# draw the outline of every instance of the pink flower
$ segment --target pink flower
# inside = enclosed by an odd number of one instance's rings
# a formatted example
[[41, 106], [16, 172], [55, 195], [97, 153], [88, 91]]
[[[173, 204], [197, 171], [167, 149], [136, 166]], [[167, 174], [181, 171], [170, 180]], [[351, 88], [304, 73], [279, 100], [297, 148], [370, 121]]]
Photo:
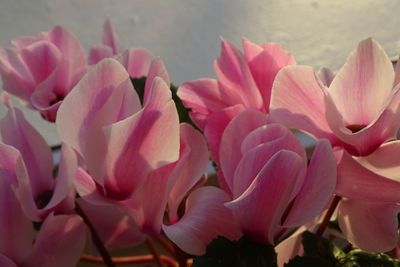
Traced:
[[400, 151], [400, 141], [394, 141], [383, 144], [370, 155], [363, 157], [358, 157], [352, 156], [343, 149], [339, 149], [335, 152], [338, 162], [338, 180], [336, 193], [344, 197], [340, 203], [338, 210], [338, 217], [340, 227], [347, 239], [353, 244], [365, 250], [373, 252], [382, 252], [389, 251], [394, 248], [397, 244], [399, 236], [398, 225], [398, 214], [400, 211], [400, 199], [399, 195], [400, 185], [400, 178], [399, 174], [400, 166], [400, 162], [397, 156]]
[[[55, 266], [68, 267], [73, 266], [77, 263], [85, 245], [85, 228], [81, 219], [75, 215], [58, 215], [56, 216], [52, 213], [45, 219], [38, 234], [35, 234], [32, 223], [24, 214], [9, 182], [6, 178], [0, 176], [0, 266], [5, 267], [12, 267], [23, 266], [32, 267], [37, 266], [50, 267]], [[8, 171], [1, 166], [0, 171]]]
[[50, 212], [63, 213], [71, 213], [74, 208], [75, 192], [72, 179], [77, 169], [77, 160], [75, 154], [72, 149], [65, 145], [62, 146], [61, 155], [57, 176], [53, 179], [53, 170], [52, 151], [43, 138], [26, 120], [20, 110], [14, 108], [9, 101], [7, 95], [3, 95], [3, 101], [8, 108], [8, 114], [4, 118], [0, 120], [0, 134], [3, 142], [0, 146], [0, 168], [8, 171], [2, 173], [7, 180], [13, 187], [24, 211], [27, 217], [35, 221], [42, 221]]
[[0, 71], [3, 81], [3, 89], [18, 97], [27, 105], [32, 108], [37, 109], [45, 119], [52, 122], [55, 121], [57, 109], [64, 98], [80, 79], [86, 71], [87, 65], [85, 56], [82, 48], [76, 37], [70, 32], [61, 27], [57, 26], [49, 32], [42, 32], [37, 37], [33, 36], [21, 37], [13, 40], [12, 42], [15, 48], [9, 49], [0, 49]]
[[281, 239], [288, 229], [305, 224], [321, 213], [332, 197], [336, 183], [336, 163], [328, 140], [319, 140], [308, 167], [305, 151], [298, 139], [285, 127], [276, 123], [268, 123], [265, 114], [255, 110], [247, 110], [235, 117], [228, 125], [223, 134], [219, 151], [220, 167], [227, 186], [230, 190], [231, 201], [224, 204], [233, 211], [234, 216], [239, 220], [242, 231], [246, 236], [261, 243], [274, 244]]
[[352, 154], [358, 156], [363, 156], [371, 153], [386, 141], [395, 138], [397, 130], [400, 124], [400, 98], [398, 82], [400, 78], [400, 71], [394, 72], [391, 62], [379, 44], [369, 38], [359, 43], [358, 47], [349, 56], [346, 63], [330, 83], [322, 82], [315, 74], [312, 68], [307, 66], [292, 66], [284, 68], [276, 77], [271, 96], [271, 114], [273, 118], [289, 127], [303, 130], [316, 138], [326, 138], [330, 140], [332, 145], [342, 147]]

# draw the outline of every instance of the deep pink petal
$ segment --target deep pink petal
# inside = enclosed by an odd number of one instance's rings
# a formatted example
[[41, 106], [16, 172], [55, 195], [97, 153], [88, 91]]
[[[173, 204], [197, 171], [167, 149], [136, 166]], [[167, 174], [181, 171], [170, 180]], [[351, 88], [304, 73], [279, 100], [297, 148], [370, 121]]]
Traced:
[[394, 73], [392, 64], [382, 47], [375, 41], [369, 38], [360, 42], [358, 46], [349, 56], [346, 63], [336, 75], [329, 88], [329, 92], [335, 105], [340, 112], [345, 122], [349, 125], [367, 125], [376, 118], [391, 93], [394, 79]]
[[78, 203], [80, 207], [90, 219], [94, 227], [99, 234], [105, 246], [109, 249], [127, 248], [140, 243], [147, 237], [144, 234], [140, 232], [138, 227], [131, 217], [126, 214], [123, 209], [117, 206], [107, 205], [94, 205], [87, 202], [82, 199], [77, 199]]
[[304, 167], [302, 158], [295, 153], [287, 150], [282, 150], [274, 155], [257, 176], [245, 192], [241, 196], [226, 204], [233, 212], [240, 222], [244, 234], [248, 237], [259, 242], [269, 244], [274, 244], [276, 235], [284, 213], [291, 200], [291, 196], [297, 182], [300, 172]]
[[[400, 197], [398, 193], [400, 189], [400, 182], [389, 177], [382, 176], [366, 168], [359, 163], [348, 153], [344, 150], [335, 152], [338, 159], [337, 172], [338, 178], [337, 176], [336, 194], [346, 197], [356, 199], [361, 199], [380, 202], [396, 203], [400, 202]], [[396, 173], [393, 177], [397, 177]]]
[[34, 80], [30, 72], [17, 51], [12, 49], [0, 49], [0, 72], [2, 79], [3, 84], [2, 86], [4, 90], [20, 98], [28, 104], [30, 96], [34, 89], [35, 85]]
[[128, 72], [131, 78], [140, 78], [145, 77], [148, 75], [150, 67], [154, 58], [155, 58], [149, 50], [142, 48], [132, 48], [125, 51], [118, 59]]
[[331, 199], [335, 189], [336, 183], [336, 161], [329, 143], [327, 140], [320, 140], [317, 144], [312, 156], [303, 185], [298, 194], [285, 221], [284, 226], [289, 227], [299, 226], [308, 222], [321, 213]]
[[37, 236], [33, 247], [28, 256], [24, 261], [23, 266], [32, 267], [36, 266], [49, 267], [57, 266], [64, 267], [68, 267], [73, 266], [77, 263], [84, 248], [86, 236], [86, 231], [82, 219], [76, 215], [61, 215], [55, 216], [50, 214], [44, 222]]
[[147, 102], [142, 111], [124, 120], [105, 128], [105, 133], [108, 139], [108, 152], [106, 156], [105, 162], [107, 173], [107, 186], [118, 192], [130, 195], [143, 180], [149, 172], [155, 169], [177, 160], [179, 156], [179, 125], [178, 116], [175, 105], [171, 97], [171, 93], [168, 85], [161, 78], [155, 77]]
[[107, 46], [103, 45], [99, 45], [99, 46], [92, 47], [90, 50], [88, 61], [89, 64], [92, 65], [99, 63], [102, 59], [109, 58], [113, 57], [113, 53], [111, 48]]
[[180, 129], [181, 147], [184, 146], [184, 148], [188, 153], [183, 152], [182, 150], [181, 155], [186, 153], [185, 157], [180, 156], [180, 158], [171, 174], [170, 183], [172, 188], [168, 195], [168, 209], [170, 218], [170, 222], [177, 219], [177, 212], [180, 205], [185, 197], [189, 192], [199, 181], [206, 172], [209, 159], [209, 154], [207, 149], [207, 145], [201, 133], [188, 124], [184, 124], [181, 124]]
[[177, 93], [179, 97], [187, 108], [191, 109], [190, 115], [192, 119], [198, 127], [204, 130], [205, 126], [205, 122], [208, 116], [220, 110], [230, 106], [234, 106], [234, 101], [229, 101], [229, 97], [225, 96], [224, 97], [224, 93], [220, 88], [217, 81], [213, 79], [200, 79], [187, 82], [180, 86]]
[[0, 177], [0, 253], [6, 256], [19, 265], [29, 251], [34, 238], [34, 232], [31, 221], [25, 216], [17, 199], [8, 181], [2, 177]]
[[226, 127], [223, 133], [219, 149], [219, 154], [220, 168], [221, 168], [228, 186], [232, 192], [233, 186], [233, 179], [235, 170], [238, 164], [242, 157], [241, 149], [241, 145], [245, 137], [252, 131], [263, 125], [267, 124], [269, 120], [265, 114], [255, 110], [250, 109], [242, 112], [233, 119], [231, 121]]
[[1, 255], [1, 252], [0, 254], [0, 266], [5, 267], [18, 267], [11, 259], [4, 255]]
[[245, 39], [242, 41], [244, 53], [254, 79], [263, 98], [265, 109], [268, 113], [269, 108], [272, 85], [275, 78], [280, 69], [288, 65], [294, 65], [295, 61], [292, 55], [281, 47], [278, 43], [267, 43], [259, 46]]
[[221, 190], [215, 187], [208, 186], [202, 187], [192, 192], [187, 201], [186, 210], [185, 214], [177, 223], [169, 225], [163, 225], [163, 229], [168, 238], [174, 242], [179, 248], [188, 253], [194, 255], [201, 255], [205, 253], [207, 245], [215, 238], [222, 236], [233, 240], [240, 237], [240, 232], [231, 211], [223, 205], [229, 200], [229, 196]]
[[141, 108], [140, 101], [132, 86], [128, 74], [122, 65], [115, 60], [111, 59], [106, 59], [93, 67], [82, 79], [69, 95], [64, 100], [58, 111], [57, 122], [57, 128], [62, 141], [73, 147], [85, 160], [92, 177], [101, 182], [104, 170], [103, 165], [104, 156], [106, 152], [106, 138], [103, 132], [102, 128], [130, 116], [136, 112]]
[[338, 217], [340, 227], [348, 241], [364, 250], [371, 252], [386, 252], [392, 250], [397, 245], [398, 237], [398, 221], [397, 216], [400, 211], [398, 204], [391, 204], [375, 202], [364, 201], [352, 199], [342, 199], [340, 204]]
[[243, 54], [233, 45], [222, 39], [221, 42], [221, 53], [219, 58], [214, 63], [214, 67], [218, 80], [221, 92], [223, 93], [223, 97], [233, 104], [238, 104], [242, 103], [246, 108], [252, 108], [260, 110], [264, 110], [264, 107], [262, 97], [253, 78], [249, 67]]
[[44, 139], [24, 117], [22, 112], [18, 109], [13, 108], [13, 107], [7, 96], [3, 95], [3, 102], [8, 108], [7, 116], [0, 120], [0, 131], [3, 142], [18, 149], [21, 154], [29, 175], [29, 180], [30, 186], [35, 197], [42, 192], [47, 190], [51, 190], [53, 184], [52, 173], [52, 157], [51, 150]]
[[321, 84], [316, 80], [316, 76], [313, 69], [307, 66], [288, 66], [281, 70], [278, 74], [275, 80], [272, 91], [270, 110], [271, 116], [279, 122], [290, 128], [296, 128], [304, 131], [316, 138], [327, 138], [333, 143], [337, 142], [337, 138], [332, 133], [325, 117], [325, 108], [324, 95], [321, 89]]

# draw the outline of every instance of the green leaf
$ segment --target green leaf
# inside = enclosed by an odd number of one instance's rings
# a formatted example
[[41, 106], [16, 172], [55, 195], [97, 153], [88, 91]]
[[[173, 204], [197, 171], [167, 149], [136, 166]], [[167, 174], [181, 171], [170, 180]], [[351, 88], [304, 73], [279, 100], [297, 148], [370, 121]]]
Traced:
[[325, 259], [331, 262], [336, 263], [338, 258], [344, 257], [345, 253], [338, 247], [335, 244], [324, 238], [316, 235], [307, 231], [302, 234], [302, 241], [305, 254], [303, 255]]
[[235, 266], [236, 258], [238, 252], [237, 247], [235, 243], [227, 239], [222, 237], [217, 237], [219, 238], [213, 240], [211, 244], [207, 246], [206, 252], [203, 256], [195, 257], [193, 263], [192, 267], [230, 267]]
[[286, 267], [308, 267], [317, 266], [330, 267], [334, 267], [335, 265], [331, 262], [327, 260], [318, 257], [302, 256], [296, 256], [296, 257], [292, 259], [287, 263], [283, 266]]
[[400, 267], [400, 261], [390, 258], [387, 254], [381, 253], [371, 253], [358, 249], [356, 249], [351, 251], [343, 258], [339, 261], [338, 266], [343, 267]]

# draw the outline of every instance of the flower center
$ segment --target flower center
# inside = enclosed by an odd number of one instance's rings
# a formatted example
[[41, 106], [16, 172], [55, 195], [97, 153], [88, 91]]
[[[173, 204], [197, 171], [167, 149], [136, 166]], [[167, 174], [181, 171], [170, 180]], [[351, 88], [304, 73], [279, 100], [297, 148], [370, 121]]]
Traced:
[[358, 132], [367, 126], [368, 125], [356, 124], [352, 124], [345, 127], [353, 132], [351, 133], [356, 133]]
[[53, 193], [51, 190], [47, 190], [49, 191], [45, 191], [39, 195], [36, 199], [36, 205], [38, 209], [41, 209], [45, 207], [50, 201], [52, 197]]

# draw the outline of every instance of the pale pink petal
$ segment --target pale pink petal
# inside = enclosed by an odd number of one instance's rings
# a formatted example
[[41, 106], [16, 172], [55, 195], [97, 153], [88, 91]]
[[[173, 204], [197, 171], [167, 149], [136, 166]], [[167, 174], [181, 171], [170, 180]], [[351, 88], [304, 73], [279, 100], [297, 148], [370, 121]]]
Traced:
[[141, 78], [147, 76], [154, 57], [149, 50], [142, 48], [132, 48], [127, 50], [118, 57], [118, 59], [128, 72], [131, 78]]
[[295, 153], [287, 150], [282, 150], [274, 155], [270, 160], [263, 168], [247, 189], [241, 196], [226, 204], [233, 212], [235, 216], [240, 222], [244, 234], [248, 237], [254, 240], [262, 243], [271, 244], [275, 243], [275, 238], [284, 213], [290, 202], [290, 199], [300, 173], [304, 167], [302, 158]]
[[[233, 180], [233, 198], [239, 197], [250, 185], [267, 162], [278, 152], [282, 150], [287, 150], [295, 152], [302, 158], [303, 164], [303, 169], [299, 175], [299, 177], [304, 177], [307, 164], [307, 159], [304, 149], [299, 141], [288, 129], [281, 125], [277, 124], [269, 124], [260, 127], [251, 132], [244, 140], [242, 143], [242, 152], [243, 156], [236, 168]], [[304, 179], [298, 179], [292, 196], [294, 197], [300, 189]], [[259, 141], [263, 141], [260, 144]]]
[[61, 215], [55, 216], [50, 214], [44, 222], [37, 236], [32, 249], [29, 253], [28, 257], [23, 262], [22, 266], [33, 267], [39, 266], [46, 267], [52, 267], [56, 266], [63, 267], [68, 267], [73, 266], [77, 263], [84, 248], [86, 236], [86, 231], [82, 219], [76, 215]]
[[320, 79], [324, 86], [329, 87], [333, 80], [335, 76], [335, 74], [328, 68], [324, 68], [326, 67], [319, 69], [318, 75], [319, 79]]
[[180, 86], [177, 93], [179, 97], [187, 108], [191, 109], [190, 116], [197, 126], [203, 130], [204, 130], [205, 126], [205, 121], [209, 115], [227, 107], [235, 105], [235, 101], [230, 101], [229, 98], [224, 96], [219, 86], [217, 81], [213, 79], [200, 79], [187, 82]]
[[339, 214], [338, 216], [340, 228], [348, 241], [364, 250], [371, 252], [386, 252], [391, 250], [397, 245], [398, 237], [398, 221], [397, 216], [400, 211], [400, 207], [396, 204], [392, 204], [357, 200], [353, 199], [342, 199], [339, 208]]
[[147, 74], [145, 86], [144, 91], [144, 95], [143, 100], [144, 106], [149, 100], [149, 95], [151, 91], [151, 87], [155, 78], [155, 77], [159, 77], [163, 79], [165, 83], [169, 86], [170, 85], [170, 81], [166, 68], [164, 64], [160, 58], [156, 57], [152, 61]]
[[55, 72], [56, 72], [59, 66], [62, 56], [60, 52], [57, 47], [53, 44], [49, 42], [44, 41], [40, 41], [32, 44], [26, 47], [20, 51], [21, 56], [27, 66], [31, 72], [36, 84], [38, 84], [44, 81]]
[[[377, 174], [366, 168], [359, 163], [345, 151], [336, 151], [336, 155], [338, 163], [337, 168], [337, 176], [336, 194], [346, 197], [356, 199], [361, 199], [380, 202], [396, 203], [400, 202], [399, 189], [400, 191], [400, 182]], [[394, 174], [395, 178], [396, 174]]]
[[119, 53], [119, 47], [117, 38], [112, 26], [110, 19], [107, 18], [104, 24], [103, 23], [102, 39], [102, 43], [107, 46], [108, 46], [111, 48], [114, 55], [118, 53]]
[[[78, 164], [77, 159], [75, 153], [69, 146], [64, 144], [61, 149], [61, 154], [57, 177], [56, 177], [51, 199], [49, 203], [44, 207], [45, 210], [49, 210], [55, 208], [56, 211], [61, 212], [56, 206], [67, 199], [70, 193], [73, 188], [74, 179], [77, 171]], [[74, 202], [74, 198], [68, 200]], [[67, 210], [63, 212], [68, 212]]]
[[394, 73], [392, 64], [382, 47], [375, 41], [369, 38], [360, 42], [358, 46], [349, 56], [346, 63], [334, 78], [329, 89], [330, 96], [343, 117], [344, 121], [349, 125], [367, 125], [376, 118], [377, 114], [381, 112], [383, 106], [391, 93], [394, 80]]
[[308, 165], [306, 176], [302, 187], [296, 197], [288, 215], [284, 223], [284, 227], [292, 227], [304, 224], [310, 221], [323, 211], [332, 197], [336, 186], [336, 161], [333, 154], [331, 146], [327, 140], [320, 140], [317, 144], [312, 156], [309, 166]]
[[377, 174], [391, 179], [400, 182], [400, 158], [393, 155], [398, 155], [400, 152], [400, 141], [391, 141], [393, 142], [388, 142], [382, 145], [378, 148], [371, 154], [367, 156], [363, 157], [359, 157], [355, 159], [361, 164], [361, 165]]
[[287, 66], [278, 73], [273, 86], [271, 98], [270, 112], [271, 116], [279, 122], [290, 128], [294, 128], [302, 130], [308, 133], [317, 139], [322, 138], [328, 138], [333, 144], [337, 143], [337, 139], [332, 132], [325, 117], [325, 109], [324, 94], [312, 68], [307, 66]]
[[0, 49], [0, 73], [2, 77], [2, 88], [6, 91], [20, 98], [28, 103], [30, 96], [34, 89], [35, 85], [32, 75], [16, 50], [10, 49]]
[[304, 231], [304, 227], [301, 227], [300, 229], [280, 243], [275, 247], [275, 250], [277, 254], [277, 262], [279, 267], [284, 267], [285, 264], [289, 262], [289, 260], [295, 257], [295, 256], [299, 256], [303, 254], [302, 238], [301, 235]]
[[0, 177], [0, 254], [5, 255], [17, 264], [20, 264], [22, 260], [29, 251], [34, 237], [34, 232], [31, 221], [26, 218], [16, 197], [8, 181], [2, 177]]
[[35, 197], [40, 193], [44, 191], [51, 190], [53, 184], [52, 173], [52, 157], [51, 150], [44, 139], [25, 118], [20, 110], [13, 107], [7, 96], [3, 95], [3, 103], [7, 106], [8, 110], [7, 116], [0, 120], [0, 132], [3, 142], [18, 149], [21, 154], [29, 175], [29, 180], [30, 186]]
[[104, 45], [100, 45], [98, 46], [92, 47], [89, 54], [88, 62], [91, 66], [92, 65], [99, 63], [102, 59], [109, 58], [113, 57], [112, 49], [109, 47]]
[[41, 116], [45, 119], [50, 122], [55, 122], [58, 109], [62, 102], [61, 97], [54, 93], [53, 88], [53, 87], [46, 85], [32, 93], [31, 98], [30, 100], [33, 107], [41, 112]]
[[[395, 88], [387, 99], [383, 106], [381, 106], [381, 111], [375, 115], [376, 117], [371, 121], [364, 125], [362, 122], [351, 125], [347, 124], [335, 105], [328, 91], [325, 92], [325, 100], [327, 112], [326, 111], [327, 120], [331, 129], [336, 136], [344, 142], [343, 146], [351, 153], [358, 156], [370, 154], [384, 142], [395, 138], [400, 122], [400, 84], [399, 87]], [[351, 126], [361, 127], [361, 129], [357, 131], [351, 130]]]
[[19, 151], [13, 147], [5, 144], [0, 143], [0, 174], [1, 178], [6, 180], [7, 182], [8, 183], [14, 185], [12, 186], [17, 186], [18, 184], [17, 173], [16, 168], [17, 170], [17, 163], [21, 156]]
[[398, 60], [396, 64], [395, 73], [394, 83], [393, 84], [393, 88], [397, 86], [400, 82], [400, 64], [398, 62], [400, 61]]
[[235, 46], [222, 39], [221, 42], [221, 53], [219, 58], [214, 63], [214, 67], [222, 95], [223, 98], [227, 98], [232, 105], [241, 103], [246, 107], [260, 110], [264, 110], [264, 107], [262, 97], [252, 76], [251, 72], [244, 56]]
[[18, 267], [13, 261], [6, 256], [1, 254], [0, 252], [0, 266], [5, 267]]
[[186, 210], [185, 215], [177, 223], [169, 225], [163, 225], [164, 232], [179, 248], [188, 253], [194, 255], [201, 255], [205, 253], [206, 247], [211, 241], [219, 236], [223, 236], [232, 240], [236, 239], [240, 237], [240, 232], [236, 222], [231, 211], [223, 205], [229, 200], [229, 196], [221, 190], [215, 187], [208, 186], [202, 187], [192, 192], [187, 201]]
[[109, 205], [93, 205], [81, 199], [77, 199], [79, 205], [89, 219], [100, 236], [105, 246], [109, 249], [127, 248], [140, 243], [147, 237], [144, 234], [140, 232], [138, 227], [131, 217], [126, 214], [120, 207]]
[[295, 61], [292, 55], [281, 47], [278, 43], [266, 43], [261, 46], [259, 46], [245, 39], [242, 41], [244, 53], [254, 79], [258, 87], [263, 98], [265, 109], [268, 113], [269, 108], [272, 85], [275, 78], [280, 69], [288, 65], [294, 65]]
[[33, 43], [38, 41], [39, 39], [39, 37], [35, 36], [21, 36], [23, 37], [18, 37], [13, 39], [11, 42], [18, 50], [22, 49], [27, 46]]
[[226, 127], [223, 133], [219, 149], [219, 154], [220, 168], [221, 168], [228, 186], [232, 191], [233, 187], [233, 179], [235, 170], [238, 164], [242, 157], [241, 149], [240, 149], [244, 138], [251, 132], [261, 126], [266, 124], [270, 121], [265, 114], [261, 112], [254, 110], [250, 109], [242, 112], [234, 118], [231, 121]]
[[[180, 156], [180, 158], [171, 174], [170, 185], [172, 188], [168, 195], [168, 210], [170, 223], [174, 222], [177, 218], [177, 214], [178, 208], [187, 194], [199, 181], [206, 172], [209, 159], [209, 154], [207, 149], [207, 145], [201, 133], [188, 124], [185, 123], [180, 126], [181, 147], [184, 146], [184, 151], [187, 150], [185, 157]], [[181, 151], [181, 155], [185, 153]]]
[[62, 141], [73, 147], [79, 154], [85, 158], [87, 166], [92, 176], [96, 179], [101, 182], [104, 170], [103, 165], [104, 156], [107, 148], [106, 143], [106, 138], [102, 130], [104, 126], [109, 125], [130, 116], [136, 112], [141, 108], [140, 101], [132, 86], [128, 74], [122, 65], [115, 60], [111, 59], [105, 59], [91, 69], [82, 79], [68, 96], [64, 100], [59, 109], [56, 123], [59, 134]]
[[130, 195], [143, 180], [149, 172], [155, 169], [177, 160], [179, 156], [179, 125], [178, 116], [175, 105], [171, 97], [171, 93], [168, 85], [161, 78], [155, 77], [148, 100], [142, 111], [124, 120], [109, 126], [104, 129], [108, 142], [108, 152], [106, 156], [105, 162], [107, 173], [106, 189], [114, 190], [121, 193]]

